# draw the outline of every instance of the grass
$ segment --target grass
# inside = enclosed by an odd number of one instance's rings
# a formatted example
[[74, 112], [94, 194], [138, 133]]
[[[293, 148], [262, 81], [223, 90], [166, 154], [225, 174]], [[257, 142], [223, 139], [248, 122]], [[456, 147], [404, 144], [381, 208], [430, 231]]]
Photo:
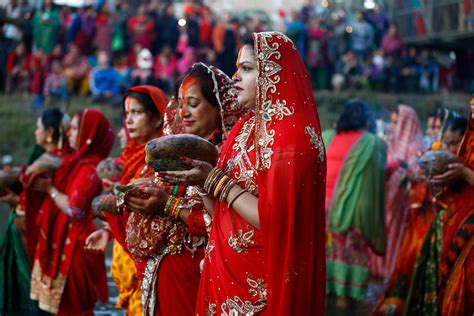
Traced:
[[[393, 109], [396, 105], [401, 103], [413, 106], [419, 115], [422, 123], [426, 122], [426, 117], [436, 105], [443, 105], [467, 114], [469, 101], [469, 94], [441, 94], [427, 95], [405, 94], [384, 94], [360, 91], [350, 91], [338, 92], [322, 91], [315, 93], [319, 113], [323, 129], [328, 128], [333, 125], [339, 114], [342, 106], [346, 101], [357, 97], [368, 101], [372, 109], [376, 110], [387, 109]], [[16, 95], [0, 95], [0, 158], [9, 154], [13, 160], [12, 165], [20, 165], [26, 163], [31, 150], [34, 144], [34, 131], [38, 114], [31, 109], [32, 98], [28, 96]], [[98, 109], [104, 112], [118, 130], [122, 121], [119, 107], [93, 104], [86, 98], [74, 97], [66, 110], [71, 115], [78, 110], [88, 107]], [[110, 155], [117, 156], [120, 151], [117, 143]], [[55, 106], [55, 104], [46, 104], [45, 107]]]

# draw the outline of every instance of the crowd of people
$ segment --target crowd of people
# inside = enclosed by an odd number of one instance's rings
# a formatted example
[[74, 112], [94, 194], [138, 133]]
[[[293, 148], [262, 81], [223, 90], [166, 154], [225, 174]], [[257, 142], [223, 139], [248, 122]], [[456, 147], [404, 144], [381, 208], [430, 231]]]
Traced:
[[35, 108], [40, 108], [45, 99], [55, 98], [67, 102], [70, 95], [77, 93], [83, 96], [90, 95], [94, 101], [120, 104], [118, 96], [130, 86], [140, 84], [154, 84], [170, 94], [174, 83], [197, 59], [216, 66], [230, 76], [235, 70], [234, 62], [241, 38], [245, 34], [273, 29], [286, 33], [294, 42], [308, 69], [315, 89], [365, 89], [394, 92], [436, 92], [441, 88], [449, 90], [464, 88], [456, 77], [456, 63], [455, 56], [426, 47], [406, 46], [397, 31], [397, 26], [390, 21], [386, 12], [377, 6], [373, 10], [359, 11], [352, 16], [339, 9], [326, 9], [310, 1], [299, 10], [288, 12], [281, 9], [273, 17], [257, 12], [250, 18], [224, 13], [219, 16], [200, 1], [185, 1], [181, 15], [176, 15], [176, 4], [169, 1], [148, 1], [133, 8], [128, 1], [98, 1], [96, 5], [76, 9], [66, 6], [59, 7], [47, 0], [38, 8], [31, 6], [28, 1], [11, 0], [3, 13], [0, 59], [4, 60], [0, 69], [0, 90], [9, 93], [17, 91], [33, 95]]
[[[48, 108], [38, 117], [35, 135], [37, 144], [28, 166], [3, 171], [19, 180], [19, 187], [1, 187], [0, 201], [13, 207], [0, 248], [0, 273], [4, 285], [0, 291], [0, 309], [4, 314], [25, 312], [79, 315], [91, 314], [96, 302], [108, 301], [104, 251], [113, 239], [111, 274], [119, 292], [117, 306], [130, 315], [323, 315], [327, 303], [349, 311], [366, 298], [370, 276], [387, 280], [386, 290], [373, 311], [375, 315], [465, 315], [474, 312], [473, 264], [474, 202], [471, 196], [474, 186], [474, 98], [467, 118], [446, 109], [438, 109], [429, 117], [424, 137], [416, 111], [404, 104], [393, 109], [389, 122], [377, 121], [364, 100], [348, 101], [332, 130], [322, 132], [309, 75], [296, 45], [281, 32], [257, 32], [243, 42], [237, 60], [237, 70], [231, 79], [222, 70], [200, 61], [190, 66], [176, 83], [171, 100], [163, 90], [153, 85], [137, 85], [127, 89], [122, 98], [123, 128], [117, 133], [123, 151], [119, 158], [108, 157], [116, 136], [110, 120], [100, 111], [86, 108], [70, 116], [57, 108]], [[169, 147], [179, 158], [171, 161], [154, 156], [160, 137], [185, 133], [196, 136], [206, 143], [189, 143], [199, 160], [181, 156], [180, 148]], [[216, 165], [210, 164], [208, 147], [215, 147], [220, 156]], [[101, 228], [96, 227], [95, 217], [103, 223]]]

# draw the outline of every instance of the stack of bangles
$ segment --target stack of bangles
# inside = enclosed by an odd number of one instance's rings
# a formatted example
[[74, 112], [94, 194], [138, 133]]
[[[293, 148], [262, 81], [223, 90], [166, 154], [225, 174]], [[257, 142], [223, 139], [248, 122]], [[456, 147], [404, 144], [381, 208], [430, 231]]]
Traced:
[[[229, 194], [236, 183], [233, 179], [228, 176], [221, 170], [216, 166], [209, 174], [204, 184], [204, 190], [214, 197], [218, 199], [222, 202], [228, 201]], [[236, 199], [247, 191], [242, 189], [232, 197], [228, 203], [228, 208], [231, 208]]]
[[179, 206], [181, 202], [181, 198], [177, 197], [176, 196], [171, 194], [168, 199], [164, 209], [164, 213], [170, 217], [171, 217], [175, 219], [179, 219], [182, 210]]

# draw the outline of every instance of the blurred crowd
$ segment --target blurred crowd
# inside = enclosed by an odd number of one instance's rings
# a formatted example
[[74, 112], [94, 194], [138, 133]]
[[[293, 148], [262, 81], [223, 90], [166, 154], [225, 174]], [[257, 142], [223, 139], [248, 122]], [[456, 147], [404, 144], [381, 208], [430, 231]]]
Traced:
[[241, 40], [246, 34], [272, 29], [285, 32], [294, 42], [310, 73], [314, 90], [362, 89], [389, 92], [436, 92], [441, 89], [450, 90], [467, 87], [456, 78], [456, 55], [452, 52], [436, 51], [426, 47], [407, 46], [398, 34], [396, 25], [391, 23], [387, 13], [381, 7], [349, 14], [339, 9], [328, 9], [310, 0], [301, 9], [289, 12], [282, 9], [271, 15], [257, 11], [246, 14], [215, 12], [199, 0], [190, 0], [180, 4], [164, 0], [138, 1], [97, 1], [96, 5], [77, 8], [55, 5], [52, 0], [44, 0], [39, 7], [31, 6], [27, 0], [10, 0], [0, 16], [1, 35], [0, 42], [0, 90], [8, 93], [17, 92], [34, 95], [34, 108], [40, 108], [46, 99], [58, 99], [67, 103], [71, 94], [90, 95], [93, 101], [120, 104], [120, 94], [132, 85], [151, 84], [158, 86], [168, 93], [173, 89], [173, 82], [198, 60], [218, 67], [231, 76], [235, 70], [235, 62]]

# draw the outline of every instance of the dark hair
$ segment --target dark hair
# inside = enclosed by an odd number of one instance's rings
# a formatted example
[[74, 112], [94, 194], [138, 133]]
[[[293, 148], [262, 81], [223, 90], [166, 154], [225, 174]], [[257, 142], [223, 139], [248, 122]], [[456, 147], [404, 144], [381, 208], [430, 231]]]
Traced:
[[60, 109], [56, 108], [51, 108], [44, 111], [43, 111], [40, 117], [42, 125], [43, 125], [44, 129], [52, 128], [53, 129], [53, 133], [52, 137], [54, 142], [57, 143], [62, 133], [66, 132], [60, 130], [61, 122], [64, 116], [64, 114]]
[[204, 98], [212, 105], [219, 108], [219, 102], [214, 91], [214, 83], [212, 79], [212, 76], [207, 67], [206, 67], [200, 63], [198, 63], [189, 68], [185, 74], [177, 81], [176, 86], [176, 92], [175, 96], [177, 97], [179, 88], [183, 82], [187, 77], [192, 77], [199, 80], [200, 86], [200, 90]]
[[249, 45], [253, 50], [255, 45], [254, 42], [252, 35], [253, 34], [249, 34], [245, 36], [243, 42], [242, 41], [242, 46], [247, 45]]
[[336, 126], [336, 130], [338, 133], [341, 132], [355, 131], [367, 129], [371, 131], [371, 122], [372, 114], [366, 102], [362, 100], [353, 100], [348, 102], [344, 105], [343, 110], [337, 122]]
[[128, 90], [124, 95], [123, 101], [122, 104], [122, 111], [125, 112], [124, 105], [125, 107], [125, 101], [127, 97], [133, 98], [139, 102], [143, 107], [145, 112], [151, 117], [161, 117], [161, 113], [159, 111], [157, 107], [149, 95], [144, 93], [132, 91]]
[[443, 135], [446, 131], [457, 132], [460, 134], [464, 134], [466, 130], [468, 125], [468, 120], [464, 117], [455, 117], [450, 119], [446, 122], [444, 130], [443, 131]]

